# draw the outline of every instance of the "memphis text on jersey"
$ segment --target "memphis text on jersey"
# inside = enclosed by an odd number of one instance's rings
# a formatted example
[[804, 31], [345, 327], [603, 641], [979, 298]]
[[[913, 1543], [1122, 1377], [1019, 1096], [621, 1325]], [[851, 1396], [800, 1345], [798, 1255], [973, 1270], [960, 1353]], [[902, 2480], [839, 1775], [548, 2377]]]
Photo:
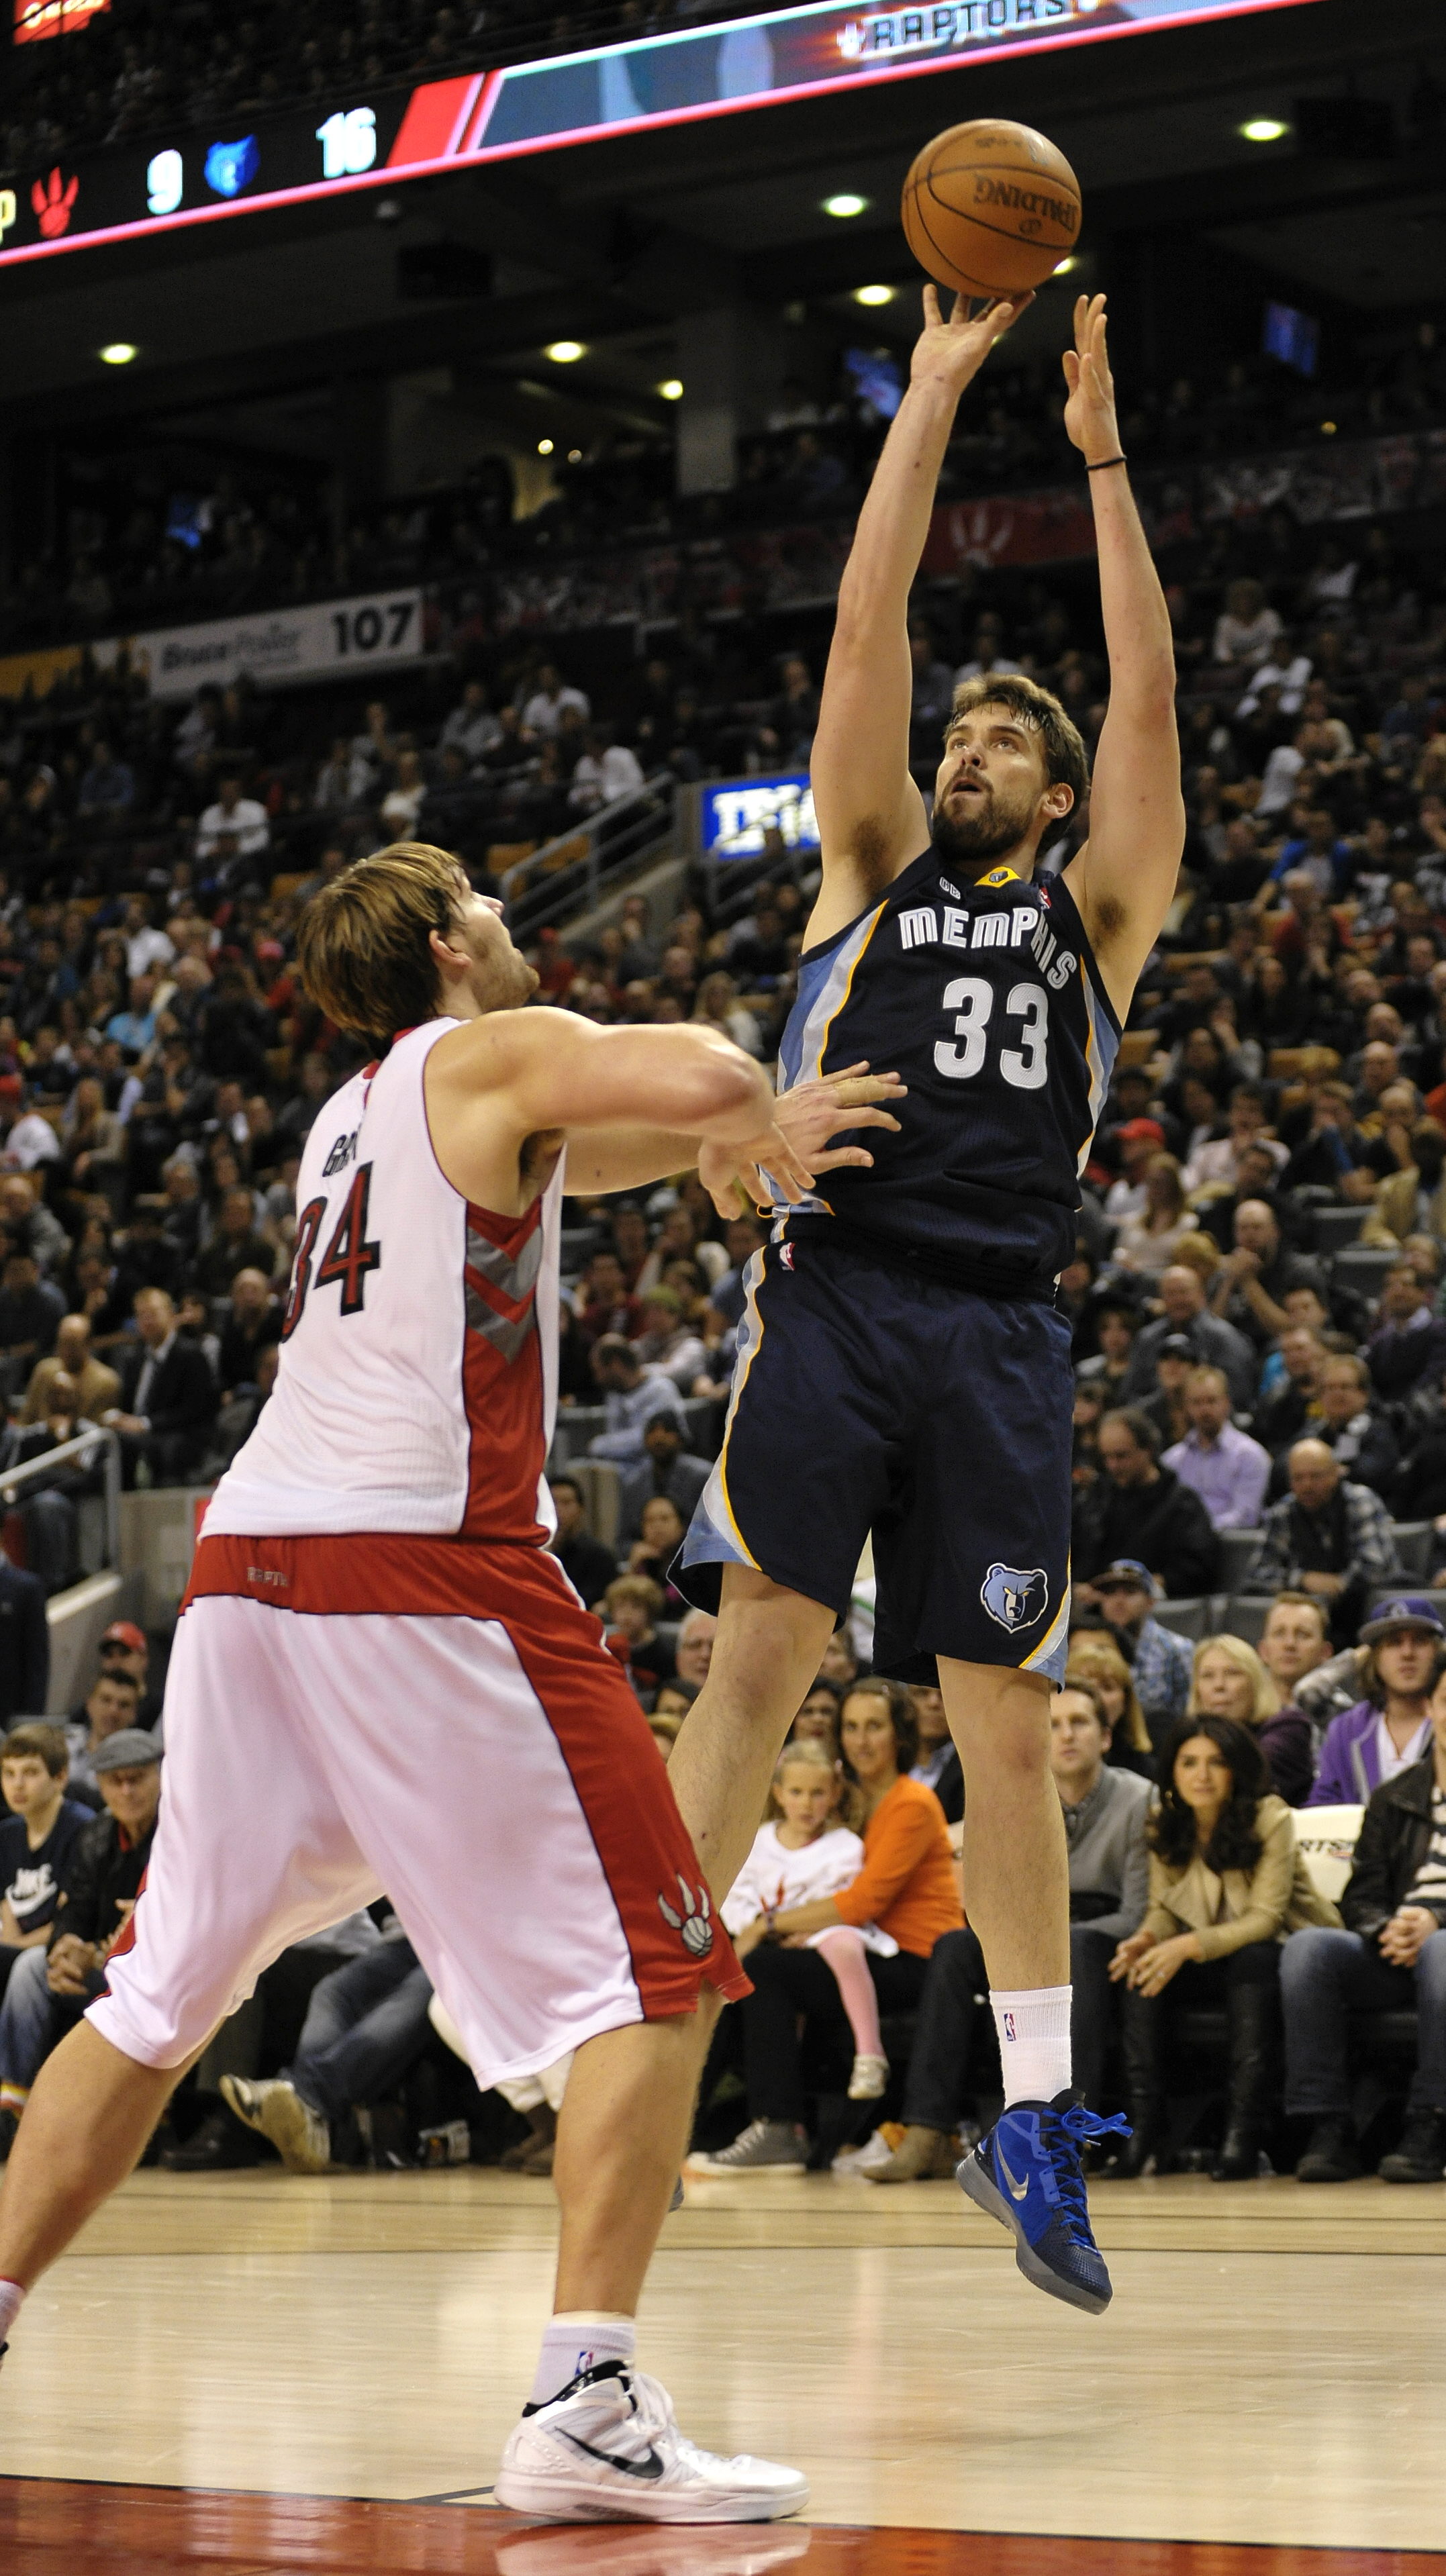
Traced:
[[1040, 909], [1024, 905], [1012, 910], [987, 910], [972, 914], [963, 907], [923, 905], [902, 911], [897, 918], [903, 950], [935, 945], [956, 950], [977, 951], [995, 948], [1027, 949], [1050, 988], [1059, 993], [1079, 967], [1078, 954], [1060, 943]]

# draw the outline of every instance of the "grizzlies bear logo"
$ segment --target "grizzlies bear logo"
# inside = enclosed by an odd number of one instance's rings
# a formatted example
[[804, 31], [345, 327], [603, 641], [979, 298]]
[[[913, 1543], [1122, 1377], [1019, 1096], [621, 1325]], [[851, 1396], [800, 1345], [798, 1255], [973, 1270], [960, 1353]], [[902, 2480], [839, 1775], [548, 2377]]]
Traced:
[[1046, 1571], [1038, 1568], [1022, 1571], [997, 1562], [989, 1567], [979, 1597], [992, 1619], [1011, 1633], [1033, 1626], [1043, 1617], [1049, 1603], [1049, 1585]]

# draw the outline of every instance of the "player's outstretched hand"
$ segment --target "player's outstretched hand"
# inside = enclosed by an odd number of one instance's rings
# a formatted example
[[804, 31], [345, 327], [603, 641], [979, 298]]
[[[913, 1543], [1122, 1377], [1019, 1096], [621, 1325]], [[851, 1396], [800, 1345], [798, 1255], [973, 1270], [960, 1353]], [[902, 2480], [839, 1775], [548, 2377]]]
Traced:
[[1075, 346], [1063, 352], [1062, 363], [1069, 391], [1064, 416], [1067, 434], [1089, 463], [1102, 463], [1121, 454], [1114, 385], [1107, 352], [1105, 295], [1077, 297], [1074, 316]]
[[1030, 291], [1012, 299], [1000, 298], [988, 303], [971, 319], [968, 298], [956, 295], [949, 320], [943, 318], [938, 288], [931, 282], [923, 288], [924, 328], [914, 350], [911, 363], [911, 384], [943, 383], [956, 400], [981, 367], [995, 343], [1004, 336], [1034, 300]]
[[721, 1216], [728, 1218], [774, 1204], [774, 1182], [787, 1203], [795, 1205], [819, 1174], [839, 1167], [871, 1167], [873, 1156], [861, 1145], [829, 1149], [829, 1140], [838, 1133], [870, 1125], [897, 1130], [900, 1122], [884, 1104], [903, 1100], [907, 1090], [897, 1073], [873, 1074], [865, 1061], [793, 1089], [779, 1097], [774, 1126], [768, 1137], [744, 1147], [703, 1146], [699, 1159], [699, 1174]]

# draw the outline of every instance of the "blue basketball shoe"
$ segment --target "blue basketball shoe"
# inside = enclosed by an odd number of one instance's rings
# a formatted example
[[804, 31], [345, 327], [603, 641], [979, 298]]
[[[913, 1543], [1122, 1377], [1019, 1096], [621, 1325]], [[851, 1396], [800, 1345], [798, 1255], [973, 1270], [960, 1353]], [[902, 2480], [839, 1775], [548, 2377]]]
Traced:
[[1073, 2091], [1064, 2091], [1051, 2102], [1021, 2102], [1009, 2107], [956, 2168], [956, 2178], [964, 2192], [981, 2208], [1016, 2235], [1016, 2265], [1032, 2283], [1050, 2295], [1095, 2315], [1104, 2311], [1113, 2296], [1109, 2273], [1092, 2236], [1080, 2155], [1083, 2148], [1106, 2134], [1131, 2134], [1122, 2114], [1103, 2119], [1085, 2109]]

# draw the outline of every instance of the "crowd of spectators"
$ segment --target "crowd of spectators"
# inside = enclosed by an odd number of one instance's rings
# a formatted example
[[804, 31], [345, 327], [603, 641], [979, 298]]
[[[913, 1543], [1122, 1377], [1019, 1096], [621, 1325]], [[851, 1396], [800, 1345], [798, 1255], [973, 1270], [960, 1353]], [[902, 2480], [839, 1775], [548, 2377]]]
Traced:
[[[688, 498], [677, 495], [675, 446], [667, 431], [608, 430], [551, 458], [548, 496], [523, 513], [510, 459], [483, 455], [458, 485], [347, 509], [316, 467], [237, 459], [206, 471], [193, 451], [135, 448], [85, 458], [73, 482], [63, 467], [54, 542], [17, 531], [14, 577], [0, 599], [0, 643], [22, 646], [126, 633], [181, 618], [229, 614], [415, 582], [430, 586], [434, 617], [503, 632], [511, 621], [606, 622], [628, 549], [666, 558], [681, 546], [685, 564], [656, 565], [652, 579], [670, 594], [719, 585], [718, 549], [743, 549], [723, 580], [729, 610], [746, 604], [765, 574], [747, 555], [781, 527], [822, 539], [856, 514], [906, 374], [906, 353], [844, 347], [784, 379], [761, 427], [741, 440], [734, 488]], [[1238, 359], [1211, 375], [1139, 390], [1121, 431], [1161, 527], [1174, 526], [1184, 506], [1208, 520], [1213, 500], [1196, 489], [1212, 465], [1248, 474], [1273, 453], [1293, 458], [1288, 477], [1274, 464], [1261, 473], [1262, 490], [1275, 502], [1267, 554], [1275, 571], [1290, 570], [1292, 485], [1308, 486], [1312, 450], [1325, 466], [1351, 441], [1433, 429], [1446, 419], [1446, 343], [1434, 321], [1381, 333], [1380, 345], [1343, 343], [1325, 381], [1309, 380], [1272, 358]], [[1071, 484], [1057, 365], [1042, 359], [991, 372], [980, 403], [963, 409], [942, 466], [941, 500]], [[1321, 602], [1347, 595], [1349, 545], [1315, 565]], [[1219, 549], [1205, 546], [1205, 569], [1220, 569]]]

